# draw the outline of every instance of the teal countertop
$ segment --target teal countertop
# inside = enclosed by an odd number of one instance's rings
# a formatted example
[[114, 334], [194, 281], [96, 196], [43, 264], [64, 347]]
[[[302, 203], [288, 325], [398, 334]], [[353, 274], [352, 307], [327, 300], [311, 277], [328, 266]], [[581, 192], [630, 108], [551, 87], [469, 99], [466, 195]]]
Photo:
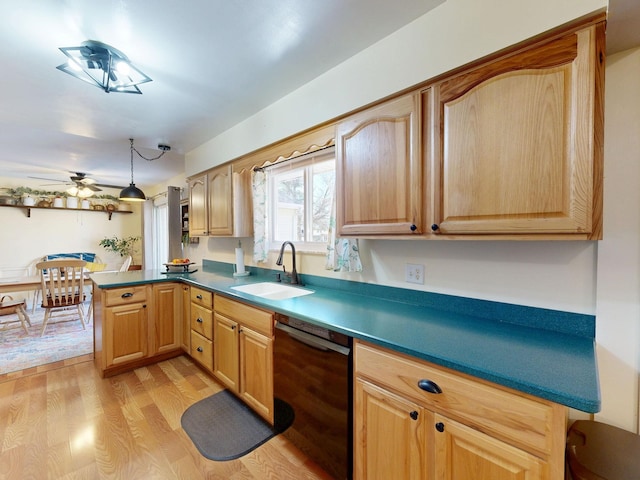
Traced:
[[595, 348], [595, 320], [593, 316], [470, 299], [459, 297], [302, 275], [306, 288], [315, 291], [310, 295], [282, 300], [270, 300], [232, 290], [233, 286], [274, 280], [273, 271], [250, 267], [251, 275], [247, 277], [232, 277], [233, 265], [205, 260], [197, 272], [188, 274], [178, 273], [165, 274], [152, 270], [111, 273], [95, 273], [90, 276], [98, 288], [111, 288], [159, 282], [178, 281], [197, 286], [270, 310], [302, 319], [363, 340], [404, 353], [489, 381], [590, 413], [599, 412], [601, 404]]

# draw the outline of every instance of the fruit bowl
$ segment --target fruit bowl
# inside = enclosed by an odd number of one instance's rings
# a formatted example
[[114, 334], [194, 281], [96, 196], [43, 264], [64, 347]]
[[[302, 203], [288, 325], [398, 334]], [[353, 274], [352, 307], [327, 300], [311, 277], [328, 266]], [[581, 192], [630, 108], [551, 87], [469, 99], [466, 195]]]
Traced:
[[[192, 273], [198, 270], [191, 270], [188, 268], [196, 262], [192, 262], [187, 259], [173, 259], [171, 262], [165, 263], [166, 271], [161, 273]], [[172, 270], [172, 267], [179, 267], [181, 268]]]

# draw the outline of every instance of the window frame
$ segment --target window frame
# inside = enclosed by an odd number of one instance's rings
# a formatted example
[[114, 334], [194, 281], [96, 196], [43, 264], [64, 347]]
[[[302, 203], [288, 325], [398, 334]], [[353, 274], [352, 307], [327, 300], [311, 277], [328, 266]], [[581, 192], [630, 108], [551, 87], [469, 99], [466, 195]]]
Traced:
[[[312, 169], [313, 165], [333, 160], [334, 182], [334, 188], [333, 195], [335, 195], [335, 174], [336, 170], [335, 157], [335, 147], [331, 147], [274, 164], [268, 167], [267, 172], [267, 242], [269, 251], [279, 251], [283, 242], [292, 239], [280, 240], [274, 240], [275, 228], [277, 219], [276, 212], [277, 207], [276, 176], [288, 172], [294, 172], [303, 171], [304, 193], [304, 226], [305, 238], [312, 231], [313, 219], [309, 214], [313, 207], [313, 196], [306, 193], [313, 190], [313, 178]], [[297, 251], [322, 254], [326, 253], [328, 241], [320, 242], [293, 240]]]

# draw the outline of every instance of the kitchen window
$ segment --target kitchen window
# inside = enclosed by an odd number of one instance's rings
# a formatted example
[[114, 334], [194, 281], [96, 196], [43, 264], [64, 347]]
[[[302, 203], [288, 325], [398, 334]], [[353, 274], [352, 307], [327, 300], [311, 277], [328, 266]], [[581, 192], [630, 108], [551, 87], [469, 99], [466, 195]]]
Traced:
[[332, 147], [329, 151], [325, 150], [281, 163], [268, 168], [267, 176], [268, 220], [268, 229], [269, 249], [278, 251], [282, 243], [289, 240], [294, 242], [297, 250], [311, 252], [326, 252], [330, 217], [335, 187], [335, 157], [334, 150]]

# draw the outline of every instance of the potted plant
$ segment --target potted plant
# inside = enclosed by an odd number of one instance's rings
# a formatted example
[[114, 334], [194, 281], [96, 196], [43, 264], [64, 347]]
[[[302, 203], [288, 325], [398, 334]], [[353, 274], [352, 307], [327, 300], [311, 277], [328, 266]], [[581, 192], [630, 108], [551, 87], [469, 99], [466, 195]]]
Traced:
[[[107, 251], [116, 253], [123, 257], [129, 255], [133, 258], [137, 242], [140, 240], [141, 236], [131, 236], [122, 238], [118, 238], [116, 235], [112, 237], [104, 237], [98, 244], [107, 250]], [[135, 269], [136, 266], [131, 265], [130, 270]]]

